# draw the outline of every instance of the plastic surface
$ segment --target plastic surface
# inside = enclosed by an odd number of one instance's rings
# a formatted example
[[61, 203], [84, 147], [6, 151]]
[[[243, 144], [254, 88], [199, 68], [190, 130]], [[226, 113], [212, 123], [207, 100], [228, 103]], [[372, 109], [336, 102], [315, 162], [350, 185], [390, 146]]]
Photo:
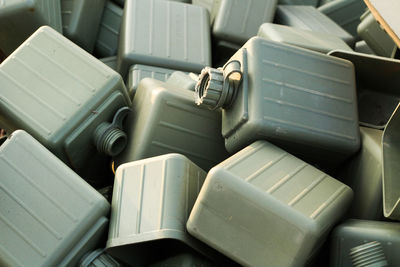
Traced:
[[387, 267], [388, 265], [387, 261], [380, 243], [381, 242], [374, 241], [367, 243], [362, 245], [352, 248], [350, 254], [352, 261], [354, 267]]
[[[226, 65], [225, 76], [232, 71], [238, 76], [237, 70], [233, 70], [233, 66], [237, 66], [242, 74], [242, 81], [239, 88], [234, 90], [231, 97], [231, 104], [227, 103], [222, 113], [222, 132], [227, 150], [231, 153], [243, 148], [254, 141], [264, 139], [272, 142], [290, 152], [308, 160], [331, 165], [344, 160], [358, 150], [360, 145], [354, 71], [353, 66], [351, 62], [312, 51], [270, 41], [255, 36], [247, 42], [231, 59]], [[233, 88], [226, 81], [223, 86]]]
[[279, 148], [265, 141], [257, 141], [215, 167], [209, 172], [187, 222], [187, 228], [190, 234], [226, 255], [244, 266], [303, 266], [311, 255], [323, 242], [329, 230], [344, 213], [352, 198], [352, 189], [308, 164], [287, 153]]
[[277, 0], [222, 0], [221, 4], [215, 19], [212, 32], [214, 36], [218, 39], [229, 41], [240, 44], [244, 44], [248, 39], [257, 34], [257, 30], [262, 23], [268, 22], [272, 22], [277, 4]]
[[331, 51], [330, 55], [351, 61], [355, 67], [358, 101], [358, 111], [360, 124], [365, 126], [379, 129], [383, 129], [400, 101], [400, 92], [396, 89], [400, 84], [400, 79], [399, 75], [400, 69], [400, 60], [397, 60], [358, 53], [345, 51]]
[[32, 137], [21, 129], [12, 133], [6, 141], [0, 148], [0, 199], [0, 233], [2, 246], [0, 248], [0, 266], [53, 266], [67, 264], [74, 266], [84, 254], [97, 246], [100, 239], [106, 233], [108, 221], [105, 217], [108, 213], [110, 206], [104, 198], [63, 163]]
[[115, 56], [110, 56], [112, 57], [108, 57], [100, 59], [100, 61], [101, 61], [115, 71], [117, 70], [117, 57]]
[[353, 51], [343, 40], [333, 35], [329, 34], [306, 30], [301, 29], [288, 26], [269, 23], [263, 23], [260, 27], [257, 35], [265, 39], [278, 42], [296, 46], [312, 50], [319, 52], [325, 53], [325, 54], [333, 50], [338, 49], [349, 51]]
[[350, 256], [349, 255], [352, 248], [374, 241], [380, 242], [383, 248], [383, 250], [388, 262], [388, 266], [400, 266], [400, 254], [398, 253], [400, 249], [400, 224], [398, 223], [377, 221], [355, 220], [349, 220], [336, 227], [332, 234], [332, 238], [330, 258], [330, 267], [353, 267]]
[[149, 78], [145, 78], [140, 83], [133, 102], [132, 107], [133, 111], [131, 116], [127, 118], [126, 125], [128, 136], [130, 136], [126, 149], [115, 159], [116, 166], [127, 162], [165, 154], [166, 153], [179, 153], [186, 156], [204, 170], [208, 170], [226, 158], [228, 155], [225, 149], [223, 139], [221, 135], [221, 113], [216, 111], [211, 111], [206, 108], [200, 108], [193, 104], [193, 92], [179, 88], [172, 87], [165, 83]]
[[367, 54], [375, 55], [375, 54], [372, 50], [364, 40], [362, 40], [357, 42], [356, 42], [354, 50], [356, 52]]
[[281, 5], [306, 5], [317, 6], [317, 4], [322, 0], [278, 0], [278, 4]]
[[92, 158], [97, 152], [93, 142], [93, 133], [99, 124], [105, 122], [111, 122], [116, 111], [120, 108], [131, 104], [129, 97], [120, 75], [106, 66], [89, 54], [49, 27], [43, 26], [36, 32], [8, 58], [0, 66], [0, 93], [2, 97], [0, 104], [0, 122], [8, 132], [18, 129], [24, 129], [61, 159], [77, 170], [85, 167], [86, 162]]
[[176, 71], [171, 74], [171, 76], [167, 79], [166, 83], [170, 86], [186, 90], [195, 91], [195, 87], [197, 82], [198, 77], [199, 76], [193, 73], [189, 73], [189, 74], [178, 71]]
[[0, 2], [0, 55], [3, 54], [6, 56], [10, 55], [20, 45], [33, 33], [42, 25], [48, 25], [61, 33], [62, 31], [61, 12], [60, 1], [48, 0], [4, 0]]
[[95, 46], [95, 52], [98, 56], [103, 57], [117, 56], [119, 40], [120, 29], [122, 20], [123, 10], [122, 8], [108, 0], [105, 5], [99, 29]]
[[361, 18], [361, 22], [358, 26], [357, 31], [359, 35], [377, 55], [388, 57], [391, 57], [392, 52], [396, 45], [389, 35], [383, 30], [370, 12], [366, 12]]
[[78, 267], [118, 267], [123, 266], [118, 263], [118, 262], [105, 252], [105, 249], [97, 249], [85, 255], [79, 263]]
[[206, 9], [198, 6], [171, 1], [159, 0], [127, 0], [125, 4], [118, 54], [118, 70], [124, 77], [127, 73], [130, 66], [134, 64], [141, 64], [169, 68], [186, 71], [200, 72], [203, 67], [211, 64], [211, 47], [209, 17]]
[[186, 253], [182, 252], [182, 253], [176, 255], [170, 256], [166, 259], [160, 261], [153, 264], [150, 264], [149, 267], [171, 267], [175, 266], [184, 267], [209, 267], [213, 266], [214, 267], [219, 266], [210, 262], [210, 261], [203, 257], [197, 254], [193, 253], [186, 252]]
[[185, 226], [187, 219], [205, 178], [206, 173], [185, 157], [178, 154], [169, 154], [161, 156], [128, 163], [118, 167], [115, 177], [109, 235], [107, 243], [107, 252], [125, 262], [135, 261], [145, 263], [160, 255], [154, 255], [154, 251], [159, 251], [164, 246], [169, 249], [183, 244], [202, 251], [202, 244], [187, 234]]
[[345, 30], [351, 34], [356, 37], [357, 35], [357, 27], [360, 22], [360, 16], [366, 11], [366, 6], [363, 0], [337, 0], [328, 3], [319, 7], [318, 10], [325, 14]]
[[207, 9], [209, 13], [210, 17], [210, 25], [213, 25], [214, 22], [219, 10], [222, 0], [192, 0], [192, 4], [195, 5], [201, 6]]
[[349, 33], [343, 29], [331, 19], [327, 16], [314, 7], [310, 6], [296, 6], [282, 5], [277, 8], [276, 12], [275, 21], [280, 24], [317, 32], [326, 33], [337, 36], [347, 43], [351, 47], [353, 47], [355, 42], [355, 38]]
[[105, 0], [61, 0], [61, 4], [63, 27], [63, 34], [82, 48], [91, 53], [93, 51], [95, 44], [105, 3]]

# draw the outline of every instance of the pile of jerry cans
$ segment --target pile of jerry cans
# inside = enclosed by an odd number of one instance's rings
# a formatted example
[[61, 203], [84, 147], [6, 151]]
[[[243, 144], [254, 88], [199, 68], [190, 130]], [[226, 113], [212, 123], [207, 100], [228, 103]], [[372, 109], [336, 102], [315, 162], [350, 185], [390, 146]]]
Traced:
[[400, 234], [400, 107], [400, 67], [397, 31], [400, 21], [391, 11], [400, 7], [394, 0], [390, 5], [373, 0], [120, 0], [22, 0], [18, 1], [0, 1], [0, 266], [252, 266], [400, 266]]

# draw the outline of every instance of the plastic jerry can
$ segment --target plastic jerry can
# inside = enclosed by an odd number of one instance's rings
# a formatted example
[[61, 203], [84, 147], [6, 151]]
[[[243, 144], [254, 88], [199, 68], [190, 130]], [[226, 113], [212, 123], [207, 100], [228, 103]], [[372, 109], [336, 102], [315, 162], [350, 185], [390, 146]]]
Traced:
[[96, 147], [101, 154], [113, 156], [119, 153], [125, 146], [127, 137], [122, 128], [122, 121], [129, 112], [130, 100], [120, 75], [111, 69], [48, 26], [44, 26], [39, 29], [10, 56], [0, 66], [0, 123], [8, 133], [20, 128], [25, 130], [62, 160], [78, 171], [85, 168], [87, 162], [97, 155]]
[[117, 57], [115, 56], [110, 56], [112, 57], [108, 57], [100, 59], [100, 61], [107, 65], [108, 66], [115, 71], [116, 71], [117, 67]]
[[319, 1], [321, 0], [278, 0], [278, 4], [281, 5], [306, 5], [317, 6]]
[[17, 1], [13, 0], [4, 0], [0, 2], [0, 55], [8, 56], [34, 32], [42, 25], [48, 25], [61, 33], [62, 33], [62, 25], [60, 1], [48, 0], [21, 0]]
[[149, 267], [171, 267], [175, 266], [184, 267], [215, 267], [219, 265], [213, 263], [204, 257], [196, 253], [190, 252], [182, 252], [177, 254], [168, 256], [168, 258], [159, 261], [155, 263], [149, 265]]
[[167, 80], [166, 82], [169, 86], [182, 89], [187, 90], [194, 92], [196, 84], [197, 84], [198, 76], [197, 74], [191, 73], [188, 74], [183, 72], [178, 71], [174, 71], [171, 75]]
[[360, 16], [366, 11], [366, 6], [363, 0], [337, 0], [328, 3], [319, 7], [318, 10], [330, 18], [345, 30], [356, 38], [357, 34], [357, 27], [360, 22]]
[[136, 64], [136, 65], [131, 66], [129, 70], [127, 86], [131, 99], [135, 95], [139, 82], [144, 78], [151, 78], [165, 82], [174, 71], [177, 71], [173, 69], [162, 68], [153, 66]]
[[377, 55], [386, 57], [390, 57], [396, 45], [389, 35], [384, 31], [371, 13], [368, 11], [361, 16], [361, 22], [358, 26], [357, 31], [359, 35]]
[[356, 42], [354, 51], [360, 53], [368, 54], [372, 55], [376, 55], [375, 54], [372, 50], [364, 40], [363, 40]]
[[124, 78], [130, 66], [136, 64], [141, 64], [175, 69], [185, 71], [199, 72], [204, 67], [211, 64], [211, 47], [209, 19], [206, 9], [198, 6], [178, 2], [159, 0], [127, 0], [125, 4], [121, 31], [120, 42], [118, 53], [118, 69]]
[[96, 191], [49, 151], [25, 131], [17, 130], [0, 146], [0, 234], [1, 238], [0, 261], [0, 266], [75, 266], [84, 254], [97, 247], [106, 234], [108, 223], [107, 215], [110, 209], [108, 202]]
[[336, 36], [340, 38], [344, 41], [351, 47], [353, 47], [355, 43], [355, 39], [352, 35], [342, 28], [331, 19], [313, 6], [307, 6], [281, 5], [277, 7], [275, 19], [276, 23], [312, 31], [331, 34]]
[[265, 22], [272, 22], [277, 4], [277, 0], [222, 0], [215, 19], [212, 32], [217, 39], [229, 41], [240, 44], [245, 43], [248, 39], [257, 34], [257, 31], [260, 25]]
[[192, 0], [192, 4], [195, 5], [201, 6], [205, 8], [209, 11], [210, 19], [210, 25], [213, 25], [216, 16], [220, 7], [221, 3], [222, 0]]
[[222, 134], [225, 139], [225, 145], [228, 152], [233, 153], [243, 148], [256, 140], [265, 139], [281, 147], [290, 152], [317, 163], [331, 166], [344, 160], [356, 152], [360, 145], [354, 71], [353, 66], [351, 62], [312, 51], [266, 40], [258, 37], [251, 38], [221, 69], [205, 68], [199, 78], [196, 88], [196, 103], [214, 109], [222, 108]]
[[123, 266], [118, 262], [110, 255], [105, 252], [105, 249], [101, 248], [87, 253], [81, 260], [78, 265], [80, 267], [118, 267]]
[[[378, 241], [380, 243], [387, 261], [387, 266], [400, 266], [400, 223], [376, 221], [360, 220], [348, 220], [335, 228], [332, 235], [330, 259], [330, 267], [353, 267], [350, 254], [352, 248], [374, 241]], [[375, 265], [378, 266], [386, 266], [384, 265]], [[374, 266], [372, 265], [364, 265], [367, 266]]]
[[[188, 234], [185, 227], [187, 219], [206, 176], [205, 172], [181, 154], [167, 154], [165, 155], [124, 164], [117, 169], [115, 177], [109, 233], [107, 244], [107, 252], [118, 259], [126, 263], [134, 262], [139, 266], [146, 265], [151, 261], [162, 256], [162, 252], [166, 249], [170, 250], [177, 247], [188, 246], [206, 254], [208, 248]], [[160, 252], [155, 255], [155, 251]]]
[[312, 50], [323, 53], [327, 53], [333, 50], [338, 49], [350, 51], [353, 51], [343, 40], [336, 36], [329, 34], [306, 30], [298, 28], [282, 25], [269, 23], [265, 23], [260, 26], [258, 33], [258, 36], [268, 40], [279, 42], [304, 48]]
[[382, 141], [383, 131], [375, 129], [363, 127], [360, 127], [362, 149], [350, 160], [342, 167], [338, 175], [343, 181], [354, 190], [354, 198], [350, 207], [348, 216], [355, 219], [374, 220], [380, 220], [383, 218], [382, 187], [382, 170], [383, 166], [382, 161]]
[[61, 0], [63, 30], [63, 34], [68, 38], [90, 53], [92, 53], [94, 48], [104, 7], [105, 0]]
[[388, 263], [383, 251], [381, 243], [377, 241], [371, 241], [373, 242], [366, 243], [350, 249], [350, 255], [352, 262], [353, 266], [357, 267], [370, 266], [368, 267], [377, 266], [387, 267]]
[[95, 54], [100, 57], [108, 57], [117, 55], [119, 40], [120, 30], [122, 19], [123, 9], [118, 6], [111, 1], [107, 1], [105, 5], [98, 32], [95, 47]]
[[191, 212], [187, 224], [187, 228], [190, 234], [244, 266], [303, 266], [314, 252], [322, 244], [330, 229], [346, 210], [352, 199], [352, 190], [347, 186], [279, 148], [265, 141], [257, 141], [211, 169], [207, 176]]
[[400, 92], [396, 89], [400, 84], [400, 78], [398, 74], [400, 73], [400, 60], [393, 59], [358, 53], [345, 51], [333, 51], [328, 54], [336, 57], [351, 61], [355, 67], [358, 101], [358, 110], [360, 125], [380, 129], [384, 129], [391, 115], [392, 115], [400, 100]]
[[127, 146], [123, 152], [115, 158], [115, 166], [119, 166], [120, 164], [168, 153], [179, 153], [184, 155], [204, 170], [208, 170], [228, 157], [221, 134], [221, 113], [217, 111], [213, 111], [204, 107], [200, 108], [193, 104], [193, 92], [171, 86], [166, 83], [149, 78], [145, 78], [140, 83], [132, 104], [132, 113], [127, 119], [125, 125], [129, 137]]

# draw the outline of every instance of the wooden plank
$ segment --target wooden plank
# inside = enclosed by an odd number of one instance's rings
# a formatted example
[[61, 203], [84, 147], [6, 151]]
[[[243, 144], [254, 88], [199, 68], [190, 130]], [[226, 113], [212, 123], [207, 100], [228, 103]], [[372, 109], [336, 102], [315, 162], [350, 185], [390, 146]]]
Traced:
[[377, 21], [378, 21], [389, 35], [394, 41], [399, 48], [400, 46], [400, 0], [364, 0], [364, 1]]

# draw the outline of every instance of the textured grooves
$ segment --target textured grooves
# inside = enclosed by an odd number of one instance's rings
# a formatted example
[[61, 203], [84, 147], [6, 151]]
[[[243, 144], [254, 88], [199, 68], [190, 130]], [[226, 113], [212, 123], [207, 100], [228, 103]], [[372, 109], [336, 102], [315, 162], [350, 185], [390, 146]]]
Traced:
[[48, 0], [41, 0], [39, 1], [38, 2], [38, 6], [37, 6], [40, 13], [42, 13], [49, 25], [50, 26], [59, 32], [62, 33], [62, 25], [61, 10], [61, 6], [60, 1]]
[[68, 30], [72, 15], [73, 0], [61, 0], [61, 13], [62, 17], [63, 31], [67, 31]]
[[352, 248], [350, 251], [350, 256], [354, 267], [366, 267], [370, 266], [381, 267], [389, 266], [385, 257], [381, 243], [376, 241], [374, 241]]

